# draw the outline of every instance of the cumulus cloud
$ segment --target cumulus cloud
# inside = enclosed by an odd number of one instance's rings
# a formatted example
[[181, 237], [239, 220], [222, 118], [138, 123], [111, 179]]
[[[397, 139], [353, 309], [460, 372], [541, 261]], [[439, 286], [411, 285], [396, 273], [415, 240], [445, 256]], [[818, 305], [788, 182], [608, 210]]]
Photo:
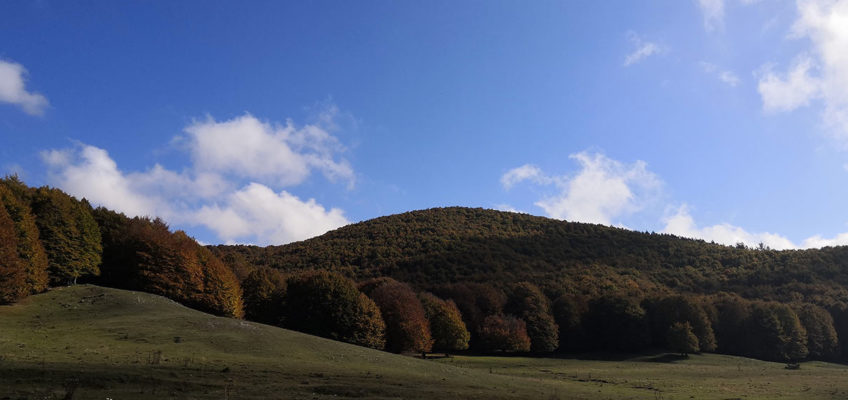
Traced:
[[197, 222], [206, 226], [216, 232], [220, 238], [230, 243], [252, 238], [251, 242], [262, 245], [286, 243], [319, 235], [349, 223], [340, 209], [334, 208], [327, 210], [313, 199], [304, 201], [285, 191], [276, 193], [267, 186], [257, 183], [251, 183], [240, 190], [228, 196], [223, 206], [217, 204], [203, 207], [192, 216]]
[[848, 233], [841, 233], [832, 238], [824, 238], [820, 235], [816, 235], [806, 239], [803, 241], [802, 246], [804, 248], [818, 248], [832, 246], [844, 246], [848, 245]]
[[119, 170], [117, 164], [105, 150], [93, 146], [79, 145], [76, 149], [53, 150], [41, 152], [42, 159], [48, 166], [51, 181], [56, 182], [62, 189], [75, 196], [87, 198], [91, 202], [135, 216], [152, 216], [156, 215], [167, 217], [167, 211], [159, 199], [139, 192], [135, 187], [135, 183]]
[[675, 215], [665, 218], [665, 226], [662, 232], [685, 237], [701, 239], [727, 245], [734, 245], [741, 242], [749, 246], [755, 246], [761, 243], [773, 249], [791, 249], [797, 247], [788, 239], [780, 235], [771, 233], [750, 233], [742, 228], [725, 223], [703, 227], [697, 226], [686, 205], [677, 208]]
[[291, 186], [303, 182], [312, 170], [319, 170], [330, 179], [342, 178], [352, 184], [354, 173], [345, 160], [337, 161], [332, 157], [342, 148], [337, 140], [326, 131], [316, 126], [296, 128], [290, 122], [283, 126], [262, 122], [249, 115], [218, 123], [211, 119], [190, 125], [179, 140], [191, 156], [192, 164], [179, 172], [157, 164], [145, 171], [123, 172], [105, 149], [80, 143], [71, 149], [49, 150], [40, 154], [48, 169], [49, 178], [52, 183], [73, 195], [86, 198], [93, 203], [134, 216], [160, 216], [172, 223], [204, 226], [217, 234], [221, 240], [233, 243], [282, 244], [315, 236], [348, 223], [342, 210], [334, 208], [327, 209], [313, 199], [303, 200], [287, 191], [275, 192], [269, 185]]
[[633, 32], [627, 32], [627, 39], [634, 45], [634, 50], [626, 56], [623, 65], [628, 66], [639, 62], [650, 56], [663, 53], [666, 51], [664, 47], [656, 43], [643, 40], [640, 36]]
[[26, 78], [28, 74], [27, 70], [20, 64], [9, 61], [0, 60], [0, 102], [8, 103], [19, 106], [27, 113], [33, 115], [42, 115], [49, 104], [45, 96], [38, 93], [31, 92], [26, 90]]
[[848, 0], [798, 0], [797, 5], [798, 17], [792, 28], [792, 36], [809, 40], [810, 48], [783, 74], [774, 73], [766, 67], [767, 71], [760, 79], [759, 90], [765, 111], [790, 111], [809, 104], [814, 100], [821, 100], [823, 107], [822, 114], [824, 123], [832, 129], [835, 135], [843, 141], [848, 140], [848, 50]]
[[773, 72], [770, 67], [766, 67], [766, 72], [759, 80], [758, 87], [763, 103], [763, 109], [767, 111], [790, 111], [802, 106], [808, 105], [812, 99], [820, 95], [820, 81], [808, 75], [812, 65], [812, 60], [808, 57], [804, 57], [796, 61], [795, 65], [783, 76]]
[[700, 227], [696, 223], [691, 215], [688, 206], [684, 204], [677, 209], [674, 214], [664, 219], [665, 226], [662, 232], [685, 237], [701, 239], [727, 245], [734, 245], [741, 242], [750, 247], [755, 247], [761, 243], [773, 249], [781, 250], [805, 248], [818, 248], [830, 246], [848, 245], [848, 233], [841, 233], [832, 238], [825, 238], [820, 235], [816, 235], [803, 240], [799, 246], [786, 237], [775, 233], [763, 232], [757, 233], [749, 232], [743, 228], [726, 223]]
[[335, 160], [334, 156], [345, 149], [337, 139], [320, 126], [310, 124], [297, 129], [290, 120], [283, 125], [262, 122], [249, 113], [231, 120], [218, 122], [210, 117], [203, 121], [196, 122], [185, 128], [185, 135], [178, 140], [185, 143], [189, 150], [196, 169], [200, 171], [219, 173], [244, 178], [269, 180], [284, 186], [299, 184], [309, 176], [311, 170], [318, 170], [331, 180], [342, 179], [352, 185], [354, 180], [353, 170], [345, 159]]
[[[662, 184], [658, 177], [648, 170], [645, 162], [638, 161], [630, 165], [611, 159], [599, 153], [580, 152], [569, 157], [580, 164], [581, 170], [573, 177], [563, 176], [549, 176], [534, 167], [523, 166], [510, 171], [501, 178], [502, 183], [506, 189], [522, 180], [529, 180], [542, 185], [555, 185], [559, 194], [538, 200], [535, 204], [544, 210], [547, 215], [553, 218], [612, 225], [612, 219], [639, 211], [659, 193]], [[517, 176], [525, 179], [516, 180]]]

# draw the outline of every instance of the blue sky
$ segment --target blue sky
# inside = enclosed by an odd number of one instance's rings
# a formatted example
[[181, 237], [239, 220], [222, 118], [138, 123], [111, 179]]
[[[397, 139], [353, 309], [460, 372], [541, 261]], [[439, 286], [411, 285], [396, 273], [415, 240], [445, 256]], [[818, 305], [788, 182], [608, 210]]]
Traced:
[[0, 171], [19, 174], [30, 185], [51, 185], [130, 215], [158, 215], [206, 243], [278, 244], [307, 238], [348, 223], [415, 209], [455, 205], [513, 210], [561, 219], [602, 223], [643, 231], [667, 232], [730, 244], [740, 241], [786, 248], [848, 244], [848, 71], [848, 0], [702, 0], [694, 1], [660, 0], [639, 2], [494, 1], [116, 2], [7, 1], [0, 4]]

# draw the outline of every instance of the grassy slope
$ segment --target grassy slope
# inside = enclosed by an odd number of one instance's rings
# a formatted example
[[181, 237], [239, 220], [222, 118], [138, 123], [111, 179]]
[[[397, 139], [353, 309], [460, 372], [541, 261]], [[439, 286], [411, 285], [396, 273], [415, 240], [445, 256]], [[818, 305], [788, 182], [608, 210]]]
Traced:
[[17, 305], [0, 307], [0, 397], [64, 398], [70, 386], [78, 386], [75, 398], [207, 398], [211, 399], [359, 397], [384, 398], [426, 397], [433, 398], [545, 398], [555, 391], [554, 385], [539, 385], [527, 379], [501, 377], [490, 374], [363, 348], [255, 323], [216, 317], [186, 308], [162, 297], [135, 292], [82, 285], [52, 291], [29, 298]]
[[0, 307], [0, 398], [65, 398], [70, 388], [76, 386], [74, 398], [125, 399], [160, 398], [199, 399], [356, 398], [648, 398], [831, 398], [848, 397], [848, 368], [834, 364], [806, 363], [800, 371], [787, 371], [779, 364], [719, 355], [694, 356], [690, 359], [665, 363], [635, 359], [620, 361], [537, 359], [514, 357], [458, 357], [431, 362], [362, 348], [250, 322], [215, 317], [188, 309], [159, 296], [92, 286], [76, 286], [34, 296], [17, 305]]

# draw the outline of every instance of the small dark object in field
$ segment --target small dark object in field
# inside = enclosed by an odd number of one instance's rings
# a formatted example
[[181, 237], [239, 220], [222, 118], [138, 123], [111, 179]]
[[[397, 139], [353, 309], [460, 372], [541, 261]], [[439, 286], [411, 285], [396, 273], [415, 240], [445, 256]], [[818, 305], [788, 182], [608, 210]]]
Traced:
[[792, 370], [796, 370], [800, 369], [800, 364], [798, 363], [788, 363], [785, 368], [785, 369]]
[[179, 336], [175, 336], [173, 340], [174, 340], [174, 343], [182, 343], [182, 338]]
[[226, 367], [220, 372], [225, 373], [231, 372], [230, 371], [230, 367]]

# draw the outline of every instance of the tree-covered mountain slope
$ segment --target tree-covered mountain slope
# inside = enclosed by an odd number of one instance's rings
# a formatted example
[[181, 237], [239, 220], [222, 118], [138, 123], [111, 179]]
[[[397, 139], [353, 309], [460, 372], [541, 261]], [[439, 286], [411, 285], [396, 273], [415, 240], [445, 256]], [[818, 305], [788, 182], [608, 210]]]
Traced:
[[704, 293], [720, 291], [735, 291], [751, 297], [793, 300], [791, 296], [826, 297], [828, 301], [846, 301], [844, 285], [848, 285], [848, 248], [840, 247], [798, 251], [778, 251], [726, 246], [664, 234], [640, 232], [594, 224], [568, 222], [516, 213], [482, 209], [451, 207], [422, 210], [382, 217], [346, 226], [312, 239], [281, 246], [214, 246], [213, 251], [233, 265], [267, 266], [288, 271], [316, 268], [338, 270], [360, 280], [377, 276], [390, 276], [423, 288], [459, 281], [499, 282], [534, 281], [550, 293], [575, 292], [583, 293], [673, 291]]

